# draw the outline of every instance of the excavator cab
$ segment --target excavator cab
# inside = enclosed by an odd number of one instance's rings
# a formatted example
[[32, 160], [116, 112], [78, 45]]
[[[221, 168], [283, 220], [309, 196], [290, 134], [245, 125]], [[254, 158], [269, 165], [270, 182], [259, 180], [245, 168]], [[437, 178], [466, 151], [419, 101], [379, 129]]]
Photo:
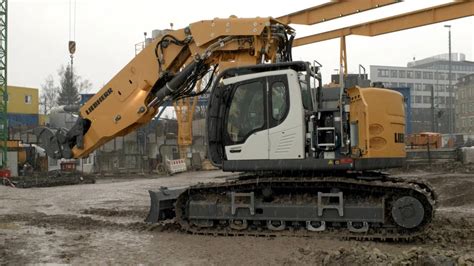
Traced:
[[213, 163], [220, 166], [225, 162], [231, 161], [236, 164], [252, 161], [282, 159], [296, 159], [305, 157], [305, 113], [312, 111], [313, 99], [308, 86], [302, 87], [300, 83], [309, 84], [308, 76], [312, 73], [309, 64], [304, 62], [290, 62], [229, 69], [220, 74], [212, 91], [208, 111], [208, 130], [210, 157]]
[[226, 171], [300, 172], [343, 171], [354, 170], [361, 171], [402, 166], [405, 154], [404, 145], [398, 136], [403, 135], [405, 125], [402, 98], [397, 92], [382, 89], [353, 87], [349, 88], [334, 87], [322, 88], [318, 66], [313, 66], [308, 62], [286, 62], [227, 69], [218, 76], [211, 93], [207, 119], [208, 125], [209, 157], [214, 164]]

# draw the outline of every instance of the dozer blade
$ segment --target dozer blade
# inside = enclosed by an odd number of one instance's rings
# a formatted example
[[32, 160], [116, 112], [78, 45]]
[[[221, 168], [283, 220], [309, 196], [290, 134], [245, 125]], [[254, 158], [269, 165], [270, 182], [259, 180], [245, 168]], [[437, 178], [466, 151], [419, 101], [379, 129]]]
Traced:
[[165, 187], [161, 187], [158, 191], [149, 190], [150, 200], [151, 203], [149, 213], [144, 222], [151, 223], [156, 223], [159, 221], [174, 218], [175, 216], [174, 208], [174, 204], [180, 194], [184, 192], [186, 188], [169, 189]]

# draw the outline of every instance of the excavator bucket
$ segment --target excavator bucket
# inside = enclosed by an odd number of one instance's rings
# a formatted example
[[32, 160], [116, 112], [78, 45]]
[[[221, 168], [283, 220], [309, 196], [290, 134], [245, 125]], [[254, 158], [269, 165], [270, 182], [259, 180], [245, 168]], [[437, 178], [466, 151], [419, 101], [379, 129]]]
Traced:
[[186, 188], [170, 189], [166, 187], [162, 187], [156, 191], [149, 190], [150, 200], [150, 208], [149, 213], [144, 222], [151, 223], [156, 223], [159, 221], [169, 219], [175, 217], [174, 206], [178, 196], [186, 190]]

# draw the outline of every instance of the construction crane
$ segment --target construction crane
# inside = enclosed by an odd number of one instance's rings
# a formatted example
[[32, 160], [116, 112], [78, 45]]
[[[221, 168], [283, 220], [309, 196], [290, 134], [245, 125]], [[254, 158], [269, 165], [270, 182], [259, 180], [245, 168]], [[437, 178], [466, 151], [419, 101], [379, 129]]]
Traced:
[[8, 131], [8, 114], [7, 110], [8, 100], [7, 65], [8, 51], [7, 47], [8, 33], [8, 0], [0, 0], [0, 177], [5, 183], [10, 176], [7, 161], [9, 132]]
[[[433, 218], [436, 198], [429, 185], [420, 181], [390, 177], [376, 170], [402, 166], [406, 155], [404, 142], [405, 116], [402, 95], [393, 91], [375, 88], [323, 88], [319, 65], [292, 60], [292, 46], [314, 43], [319, 39], [295, 39], [295, 31], [284, 22], [271, 18], [232, 18], [198, 21], [182, 29], [165, 32], [144, 49], [92, 98], [81, 108], [80, 117], [72, 129], [67, 132], [41, 128], [36, 131], [48, 155], [54, 158], [82, 158], [112, 138], [126, 134], [151, 120], [165, 101], [197, 96], [210, 90], [210, 97], [207, 113], [207, 137], [210, 161], [225, 171], [239, 171], [247, 173], [237, 180], [220, 183], [202, 184], [179, 190], [150, 191], [152, 207], [147, 220], [153, 222], [175, 216], [176, 221], [185, 231], [202, 234], [248, 235], [311, 234], [316, 232], [324, 234], [336, 234], [359, 239], [408, 239], [420, 234]], [[350, 1], [359, 12], [397, 1]], [[325, 14], [343, 7], [348, 1], [335, 1], [322, 7], [315, 8], [310, 15], [316, 17], [319, 8], [325, 8]], [[194, 90], [198, 82], [210, 72], [213, 77], [200, 93]], [[457, 2], [443, 7], [448, 8], [469, 3], [463, 7], [473, 7], [473, 2]], [[466, 16], [463, 11], [457, 16]]]

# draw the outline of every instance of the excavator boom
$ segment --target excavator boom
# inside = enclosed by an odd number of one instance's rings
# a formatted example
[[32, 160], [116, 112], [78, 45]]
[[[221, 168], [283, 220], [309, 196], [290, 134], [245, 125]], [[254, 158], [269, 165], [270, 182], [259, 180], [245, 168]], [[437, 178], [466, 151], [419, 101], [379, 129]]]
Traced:
[[291, 61], [291, 41], [294, 36], [293, 30], [271, 18], [240, 18], [233, 17], [226, 19], [216, 19], [209, 21], [199, 21], [179, 30], [166, 30], [126, 65], [123, 69], [80, 109], [80, 117], [72, 128], [67, 132], [63, 130], [54, 131], [47, 128], [39, 128], [35, 131], [48, 155], [53, 158], [80, 158], [84, 157], [114, 137], [126, 135], [152, 119], [163, 102], [168, 99], [174, 100], [197, 95], [193, 91], [196, 84], [212, 67], [221, 71], [231, 67], [260, 64], [266, 62]]

